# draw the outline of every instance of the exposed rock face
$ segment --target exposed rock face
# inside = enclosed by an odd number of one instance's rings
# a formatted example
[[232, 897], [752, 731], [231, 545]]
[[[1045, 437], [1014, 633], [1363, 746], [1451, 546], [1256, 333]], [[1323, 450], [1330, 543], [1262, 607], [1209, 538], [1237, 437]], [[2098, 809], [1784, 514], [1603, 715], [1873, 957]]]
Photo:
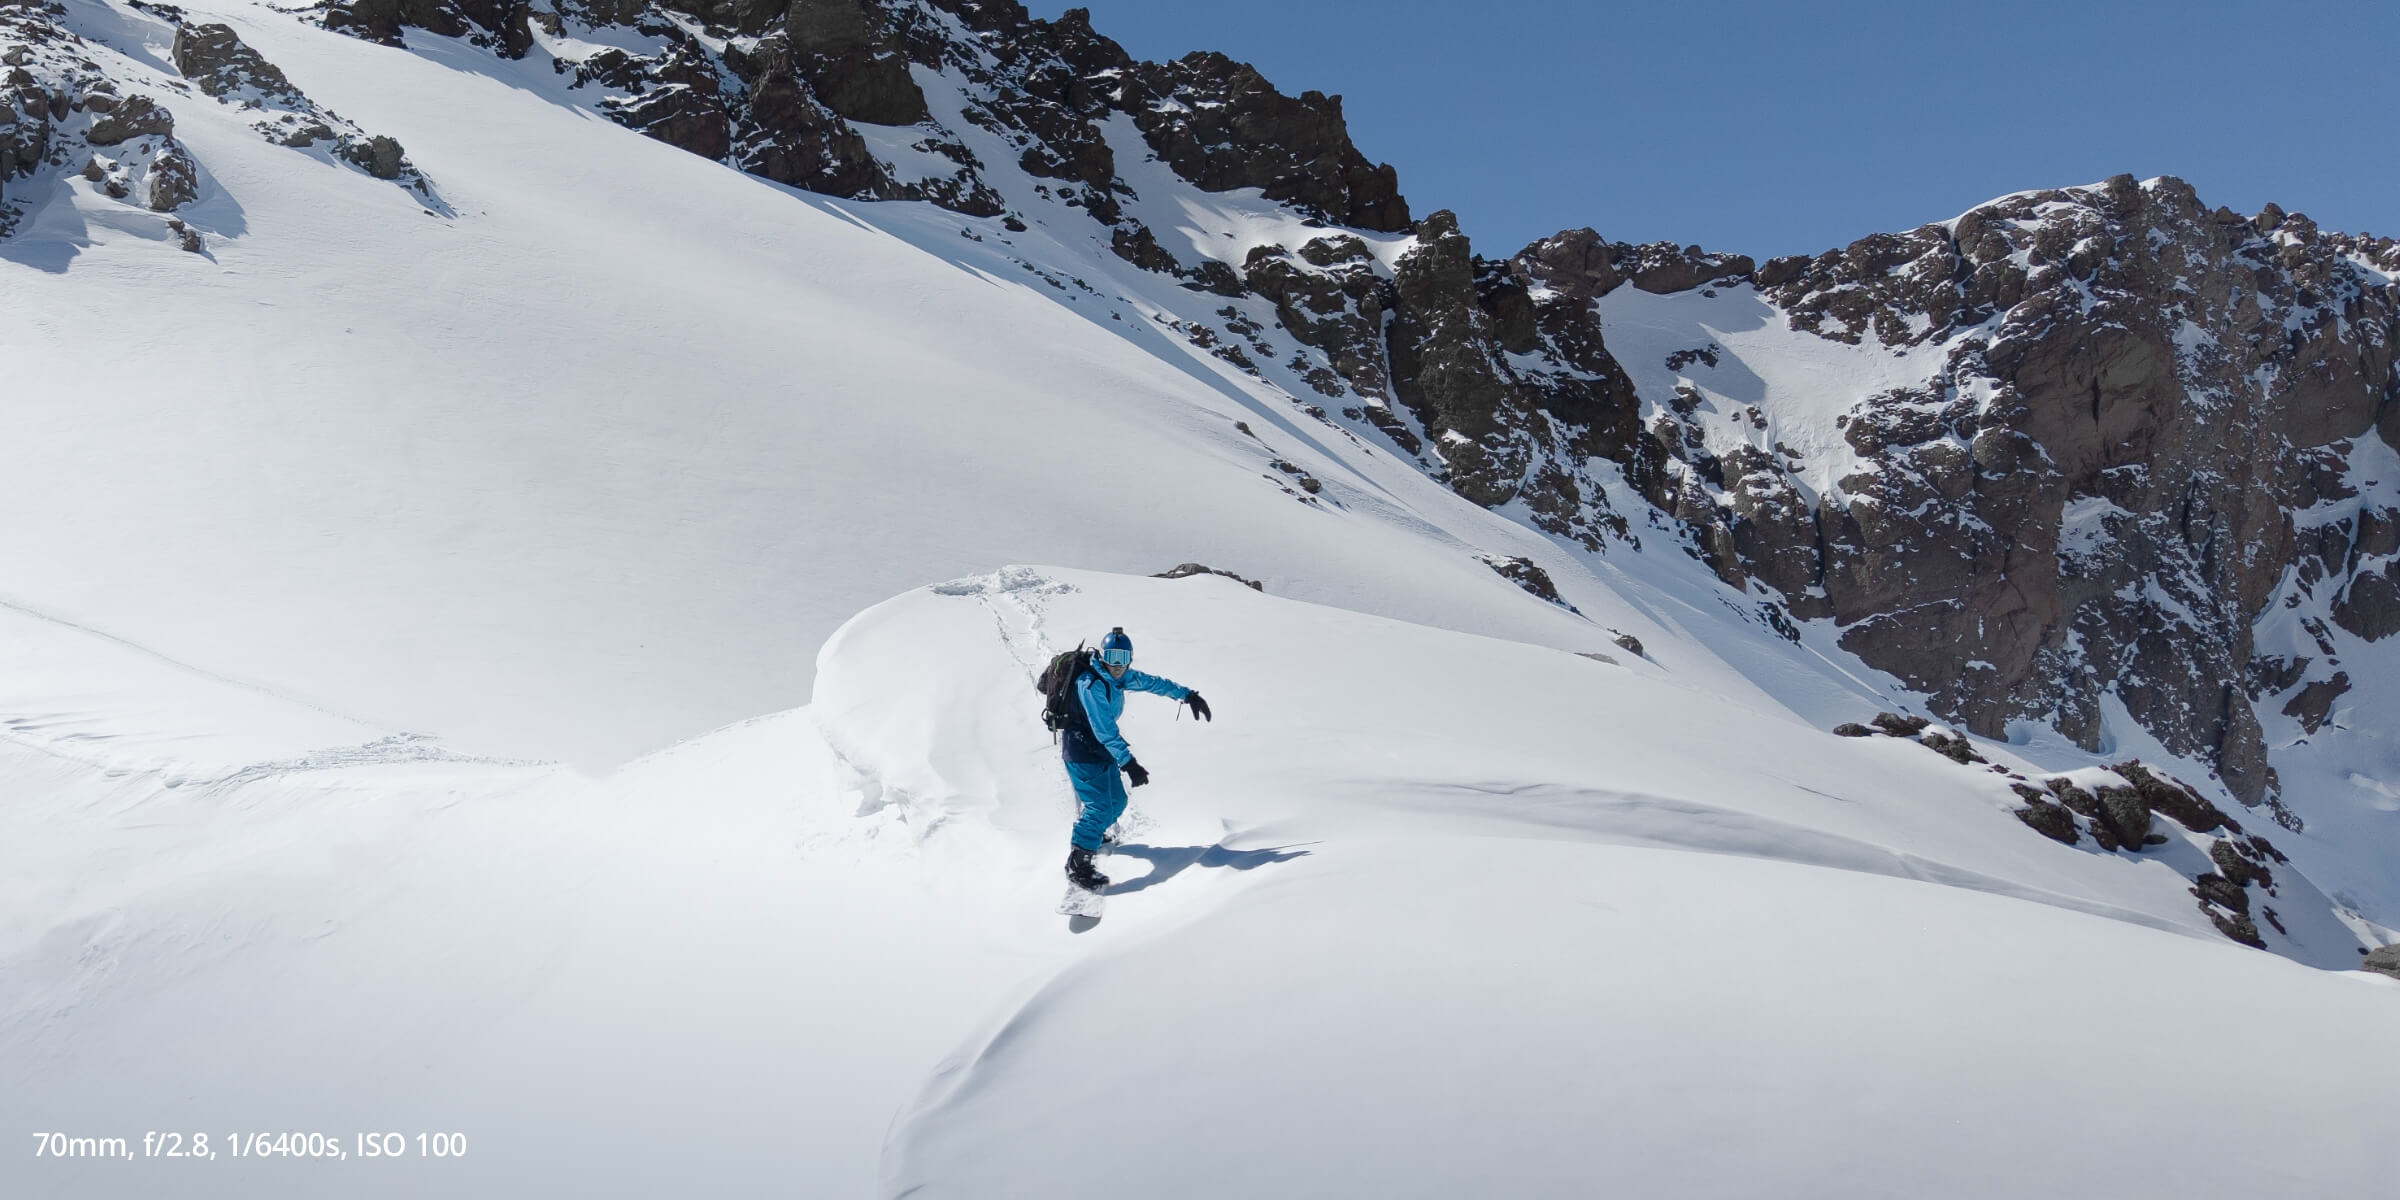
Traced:
[[925, 97], [910, 76], [907, 60], [899, 51], [882, 8], [862, 0], [793, 0], [785, 20], [791, 43], [799, 50], [798, 64], [801, 75], [828, 109], [847, 120], [886, 125], [911, 125], [928, 118]]
[[2377, 641], [2400, 632], [2400, 559], [2387, 563], [2380, 572], [2355, 574], [2332, 608], [2333, 618], [2341, 627], [2370, 641]]
[[2044, 836], [2067, 845], [2077, 845], [2080, 839], [2073, 813], [2061, 805], [2039, 798], [2029, 798], [2028, 807], [2016, 810], [2016, 815], [2030, 827]]
[[176, 69], [207, 95], [221, 98], [253, 92], [265, 98], [299, 99], [301, 95], [280, 69], [243, 42], [229, 25], [217, 24], [178, 25], [169, 52]]
[[398, 179], [405, 164], [405, 159], [398, 141], [379, 135], [345, 146], [342, 152], [344, 157], [376, 178], [388, 180]]
[[89, 97], [85, 104], [102, 114], [91, 124], [85, 135], [85, 141], [97, 146], [116, 146], [138, 137], [166, 137], [173, 132], [173, 118], [170, 112], [145, 96], [135, 95], [120, 99], [109, 98], [101, 101], [105, 108], [94, 105]]
[[1484, 554], [1477, 557], [1494, 571], [1531, 595], [1572, 612], [1578, 611], [1559, 594], [1553, 580], [1543, 568], [1525, 557]]
[[[727, 57], [728, 64], [747, 87], [747, 101], [732, 116], [730, 162], [744, 171], [781, 183], [831, 195], [858, 196], [872, 195], [882, 175], [861, 137], [845, 121], [818, 102], [799, 78], [788, 36], [777, 35], [763, 40], [751, 53]], [[705, 154], [711, 143], [674, 143]]]
[[[1875, 237], [1814, 257], [1765, 264], [1683, 248], [1610, 244], [1586, 229], [1542, 240], [1511, 261], [1538, 296], [1599, 298], [1626, 284], [1653, 293], [1725, 285], [1766, 300], [1798, 329], [1860, 348], [1936, 354], [1922, 384], [1869, 396], [1842, 419], [1854, 463], [1822, 489], [1801, 484], [1808, 462], [1762, 432], [1744, 446], [1702, 436], [1696, 390], [1646, 396], [1648, 409], [1604, 391], [1560, 427], [1623, 466], [1628, 482], [1690, 530], [1695, 549], [1732, 586], [1767, 585], [1792, 617], [1834, 619], [1846, 647], [1930, 696], [1937, 711], [1988, 737], [2018, 720], [2050, 724], [2092, 748], [2102, 743], [2101, 695], [2112, 692], [2169, 750], [2214, 763], [2225, 786], [2246, 804], [2272, 798], [2276, 784], [2254, 700], [2295, 687], [2289, 710], [2314, 727], [2343, 688], [2301, 647], [2261, 666], [2251, 629], [2288, 573], [2336, 626], [2369, 641], [2400, 633], [2400, 525], [2376, 511], [2308, 526], [2295, 514], [2358, 494], [2341, 464], [2360, 438], [2393, 426], [2400, 247], [2319, 232], [2304, 219], [2270, 211], [2253, 220], [2206, 209], [2181, 181], [2118, 178], [2096, 187], [2021, 194], [1976, 209], [1952, 224]], [[1420, 401], [1485, 453], [1452, 476], [1461, 493], [1488, 504], [1510, 497], [1505, 479], [1542, 469], [1543, 448], [1519, 442], [1522, 458], [1492, 453], [1488, 431], [1507, 427], [1507, 401], [1472, 373]], [[1506, 333], [1429, 321], [1420, 336], [1454, 363], [1473, 364], [1467, 345], [1506, 346]], [[1679, 373], [1717, 366], [1717, 348], [1697, 345], [1666, 364]], [[1578, 365], [1594, 377], [1602, 349]]]
[[[304, 150], [355, 167], [375, 177], [400, 183], [430, 202], [436, 202], [431, 184], [408, 161], [404, 150], [395, 139], [371, 134], [320, 107], [289, 81], [283, 71], [243, 42], [229, 25], [178, 24], [169, 53], [174, 65], [204, 94], [247, 113], [256, 132], [279, 145]], [[188, 200], [197, 184], [185, 170], [181, 179], [166, 182], [167, 195], [179, 191]], [[156, 207], [161, 189], [154, 186], [152, 203]], [[183, 168], [191, 165], [187, 154], [181, 161]]]
[[[1391, 168], [1368, 163], [1350, 141], [1337, 97], [1282, 95], [1247, 65], [1200, 53], [1169, 64], [1140, 63], [1093, 30], [1083, 9], [1043, 22], [1012, 0], [564, 0], [538, 17], [547, 28], [630, 26], [665, 47], [647, 55], [608, 46], [560, 62], [579, 84], [609, 91], [599, 104], [614, 120], [667, 143], [791, 186], [846, 198], [926, 200], [970, 215], [1001, 216], [1007, 208], [974, 152], [933, 114], [916, 72], [937, 71], [967, 81], [964, 122], [1006, 140], [1024, 173], [1062, 185], [1042, 192], [1113, 227], [1104, 239], [1144, 269], [1174, 270], [1233, 295], [1241, 286], [1222, 262], [1181, 265], [1147, 228], [1124, 217], [1114, 152], [1101, 126], [1127, 116], [1162, 160], [1204, 189], [1255, 187], [1295, 207], [1365, 229], [1406, 230], [1410, 219]], [[401, 45], [407, 28], [476, 39], [513, 58], [532, 43], [527, 0], [338, 0], [323, 11], [327, 28]], [[903, 167], [871, 151], [859, 126], [899, 128], [920, 159]], [[686, 26], [694, 20], [710, 35], [701, 39]]]
[[1297, 98], [1283, 96], [1253, 68], [1214, 52], [1201, 52], [1165, 64], [1137, 63], [1134, 82], [1152, 103], [1130, 105], [1132, 115], [1153, 148], [1180, 175], [1213, 192], [1250, 187], [1341, 224], [1380, 232], [1409, 229], [1409, 213], [1391, 166], [1369, 164], [1350, 141], [1338, 98], [1307, 91]]
[[334, 0], [323, 9], [322, 23], [327, 29], [387, 45], [405, 46], [404, 29], [419, 28], [441, 36], [469, 38], [510, 58], [521, 57], [531, 45], [530, 6], [527, 0]]
[[1152, 577], [1166, 579], [1179, 579], [1203, 574], [1220, 576], [1241, 583], [1255, 591], [1263, 591], [1262, 583], [1231, 571], [1207, 566], [1196, 562], [1186, 562], [1165, 572], [1157, 573]]
[[2360, 962], [2363, 969], [2400, 978], [2400, 945], [2393, 945], [2379, 948], [2367, 954]]
[[1249, 291], [1273, 301], [1280, 324], [1301, 344], [1325, 351], [1337, 379], [1310, 381], [1326, 396], [1354, 395], [1379, 405], [1389, 393], [1382, 340], [1388, 288], [1365, 244], [1355, 236], [1335, 235], [1311, 240], [1294, 253], [1277, 246], [1260, 246], [1249, 253], [1242, 278]]
[[1627, 536], [1627, 524], [1609, 505], [1588, 464], [1592, 458], [1617, 459], [1635, 476], [1655, 455], [1639, 439], [1633, 385], [1609, 356], [1587, 300], [1573, 290], [1548, 283], [1542, 263], [1495, 263], [1477, 257], [1450, 212], [1436, 212], [1419, 223], [1415, 245], [1394, 264], [1385, 342], [1392, 394], [1435, 439], [1431, 448], [1454, 491], [1488, 507], [1523, 498], [1537, 526], [1600, 550], [1607, 535]]
[[[2393, 300], [2329, 245], [2215, 219], [2175, 180], [2144, 187], [2123, 176], [2100, 188], [2020, 196], [1967, 214], [1948, 237], [1937, 226], [1819, 258], [1777, 294], [1799, 321], [1814, 316], [1827, 335], [1904, 344], [1975, 326], [1923, 392], [1889, 396], [1852, 417], [1851, 443], [1874, 468], [1843, 480], [1847, 505], [1819, 511], [1823, 591], [1848, 647], [1926, 691], [1978, 732], [1998, 736], [2011, 719], [2039, 719], [2096, 746], [2099, 693], [2112, 686], [2136, 718], [2172, 750], [2213, 760], [2236, 797], [2254, 804], [2274, 785], [2257, 718], [2240, 684], [2252, 654], [2250, 626], [2294, 557], [2293, 513], [2326, 487], [2319, 448], [2364, 434], [2392, 388]], [[1765, 550], [1793, 550], [1797, 535], [1764, 529]]]
[[166, 106], [104, 72], [98, 50], [63, 24], [56, 5], [0, 2], [0, 238], [12, 233], [23, 211], [24, 181], [78, 177], [91, 194], [133, 207], [168, 213], [198, 197], [201, 171], [190, 151], [174, 139], [175, 118]]
[[1511, 395], [1505, 367], [1495, 355], [1499, 340], [1498, 324], [1476, 304], [1476, 263], [1467, 240], [1459, 231], [1453, 213], [1434, 212], [1420, 225], [1418, 245], [1394, 266], [1394, 314], [1386, 335], [1395, 395], [1423, 419], [1449, 465], [1451, 487], [1477, 503], [1495, 507], [1516, 497], [1531, 460], [1533, 446], [1524, 425], [1525, 402]]
[[2210, 833], [2229, 826], [2238, 834], [2240, 827], [2188, 785], [2153, 773], [2138, 762], [2116, 763], [2111, 769], [2132, 784], [2147, 809], [2169, 816], [2194, 833]]
[[153, 161], [145, 176], [146, 205], [154, 212], [169, 212], [198, 198], [198, 168], [191, 155], [180, 145], [166, 147]]
[[628, 95], [604, 98], [603, 109], [617, 122], [653, 138], [708, 158], [723, 159], [732, 149], [731, 115], [723, 97], [724, 85], [713, 59], [696, 40], [670, 24], [669, 44], [660, 55], [641, 59], [615, 48], [604, 49], [583, 62], [576, 73], [578, 84], [595, 80], [628, 90]]

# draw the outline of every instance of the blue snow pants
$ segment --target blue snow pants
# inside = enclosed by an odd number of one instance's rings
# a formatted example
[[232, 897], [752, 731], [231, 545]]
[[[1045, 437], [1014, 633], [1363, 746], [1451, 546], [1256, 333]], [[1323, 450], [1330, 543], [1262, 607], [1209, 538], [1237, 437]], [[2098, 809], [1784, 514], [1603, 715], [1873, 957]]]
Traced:
[[1104, 834], [1121, 815], [1128, 801], [1125, 785], [1116, 765], [1107, 761], [1092, 763], [1067, 760], [1065, 766], [1080, 805], [1080, 813], [1072, 834], [1072, 845], [1082, 849], [1096, 851], [1102, 847]]

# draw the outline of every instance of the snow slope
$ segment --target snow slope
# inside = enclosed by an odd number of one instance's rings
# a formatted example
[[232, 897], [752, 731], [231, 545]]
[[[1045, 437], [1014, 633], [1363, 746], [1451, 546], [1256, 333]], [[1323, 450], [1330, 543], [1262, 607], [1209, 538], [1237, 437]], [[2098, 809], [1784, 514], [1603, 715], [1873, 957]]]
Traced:
[[[1146, 1195], [1406, 1196], [1639, 1194], [1689, 1196], [2341, 1195], [2371, 1174], [2376, 1135], [2364, 1116], [2392, 1099], [2392, 1056], [2349, 1040], [2388, 1025], [2390, 994], [2283, 964], [2239, 975], [2220, 947], [1925, 883], [1715, 855], [1519, 838], [1441, 837], [1355, 843], [1279, 874], [1202, 923], [1075, 967], [960, 1050], [909, 1112], [886, 1160], [886, 1192], [907, 1196]], [[2180, 1001], [2200, 990], [2241, 1011], [2327, 1013], [2339, 1029], [2254, 1018], [2241, 1029], [2244, 1087], [2281, 1098], [2243, 1112], [2243, 1152], [2226, 1154], [2217, 1060], [2195, 1050], [2229, 1031]], [[2042, 999], [2089, 990], [2142, 1017], [2138, 1034], [2101, 1022], [2040, 1020]], [[1045, 1135], [1107, 1111], [1108, 1133], [1068, 1149]]]
[[[725, 729], [596, 781], [558, 768], [423, 762], [259, 773], [222, 788], [171, 788], [0, 744], [9, 794], [9, 873], [35, 889], [5, 941], [7, 1118], [24, 1129], [460, 1129], [475, 1147], [466, 1160], [15, 1164], [33, 1194], [359, 1194], [757, 1192], [1008, 1195], [1553, 1192], [1610, 1183], [1690, 1194], [1750, 1194], [1767, 1179], [1798, 1195], [2000, 1195], [2038, 1186], [2123, 1196], [2242, 1195], [2277, 1179], [2305, 1194], [2367, 1172], [2400, 1061], [2383, 1035], [2400, 982], [2321, 971], [2223, 942], [2191, 908], [2167, 863], [2085, 853], [2019, 834], [1995, 783], [1899, 741], [1839, 739], [1618, 664], [1275, 598], [1214, 577], [1169, 581], [1017, 568], [911, 592], [861, 614], [824, 647], [812, 706]], [[1106, 919], [1083, 930], [1050, 913], [1070, 803], [1027, 682], [1042, 650], [1120, 622], [1135, 634], [1144, 667], [1205, 689], [1220, 719], [1199, 725], [1137, 696], [1126, 728], [1158, 780], [1139, 793]], [[2241, 1100], [2223, 1101], [2224, 1046], [2240, 1045]], [[2109, 1020], [2067, 997], [2106, 995]]]
[[[969, 258], [954, 213], [872, 213], [787, 190], [629, 133], [564, 102], [547, 64], [513, 63], [427, 35], [415, 54], [328, 34], [239, 1], [187, 10], [232, 24], [318, 102], [400, 140], [461, 214], [438, 219], [400, 190], [261, 141], [238, 110], [165, 90], [166, 24], [92, 0], [75, 0], [70, 17], [123, 43], [114, 72], [159, 86], [213, 185], [184, 219], [213, 235], [207, 257], [174, 251], [159, 216], [120, 230], [117, 206], [72, 177], [1, 251], [0, 325], [10, 330], [12, 435], [0, 449], [0, 504], [44, 518], [0, 527], [17, 597], [170, 655], [477, 751], [612, 765], [705, 729], [807, 698], [809, 654], [850, 613], [905, 586], [1019, 557], [1151, 572], [1199, 558], [1267, 580], [1280, 591], [1534, 640], [1604, 644], [1601, 633], [1522, 596], [1466, 552], [1544, 543], [1388, 459], [1342, 459], [1151, 330], [1122, 334], [1082, 318], [1001, 251]], [[1301, 506], [1263, 471], [1279, 455], [1328, 479], [1329, 503]]]

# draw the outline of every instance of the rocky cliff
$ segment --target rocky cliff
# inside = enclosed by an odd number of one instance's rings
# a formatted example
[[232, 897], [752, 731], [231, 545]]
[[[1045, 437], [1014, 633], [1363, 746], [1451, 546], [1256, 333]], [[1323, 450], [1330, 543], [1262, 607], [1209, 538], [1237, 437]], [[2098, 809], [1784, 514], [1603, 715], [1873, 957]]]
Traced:
[[1674, 461], [1652, 498], [1690, 521], [1713, 568], [1733, 587], [1759, 586], [1795, 618], [1834, 621], [1843, 645], [1927, 695], [1936, 711], [1994, 738], [2019, 721], [2050, 725], [2092, 750], [2104, 745], [2111, 701], [2172, 752], [2208, 762], [2244, 804], [2277, 798], [2257, 705], [2313, 686], [2288, 702], [2319, 714], [2343, 685], [2322, 671], [2332, 647], [2259, 646], [2253, 629], [2272, 607], [2323, 598], [2335, 623], [2366, 641], [2392, 633], [2390, 478], [2372, 466], [2400, 440], [2392, 354], [2400, 329], [2400, 248], [2390, 241], [2329, 234], [2273, 208], [2251, 217], [2205, 206], [2181, 180], [2117, 178], [2098, 186], [2017, 194], [1903, 235], [1880, 235], [1810, 259], [1781, 259], [1719, 279], [1722, 312], [1749, 305], [1795, 334], [1908, 363], [1902, 384], [1836, 400], [1825, 412], [1841, 439], [1772, 436], [1807, 419], [1720, 411], [1748, 363], [1719, 349], [1645, 367], [1674, 389], [1649, 426]]

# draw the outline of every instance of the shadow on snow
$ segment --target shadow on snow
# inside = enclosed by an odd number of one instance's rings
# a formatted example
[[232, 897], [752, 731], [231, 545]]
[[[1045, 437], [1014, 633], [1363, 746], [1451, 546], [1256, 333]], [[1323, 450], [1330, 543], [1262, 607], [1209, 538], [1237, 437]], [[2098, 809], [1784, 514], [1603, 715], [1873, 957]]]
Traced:
[[1156, 847], [1140, 844], [1119, 844], [1109, 854], [1143, 859], [1150, 864], [1150, 870], [1140, 877], [1113, 883], [1107, 891], [1111, 896], [1140, 891], [1163, 883], [1193, 866], [1247, 871], [1266, 865], [1288, 861], [1312, 853], [1305, 849], [1278, 847], [1254, 850], [1234, 850], [1221, 845]]

